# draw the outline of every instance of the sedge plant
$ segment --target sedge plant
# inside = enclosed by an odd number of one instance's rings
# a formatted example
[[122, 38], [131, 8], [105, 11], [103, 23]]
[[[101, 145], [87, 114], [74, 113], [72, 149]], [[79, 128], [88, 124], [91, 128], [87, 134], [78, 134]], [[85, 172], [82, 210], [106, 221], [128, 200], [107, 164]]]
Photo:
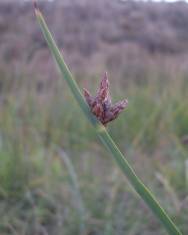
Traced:
[[[143, 183], [138, 176], [137, 176], [127, 160], [116, 145], [111, 137], [107, 131], [105, 125], [110, 121], [116, 118], [116, 117], [122, 110], [127, 105], [127, 101], [122, 101], [111, 107], [113, 109], [107, 108], [112, 104], [106, 103], [105, 110], [101, 110], [100, 105], [104, 105], [104, 101], [108, 96], [108, 89], [106, 89], [106, 94], [104, 90], [103, 92], [104, 98], [100, 103], [99, 99], [94, 99], [85, 89], [84, 96], [85, 94], [85, 99], [81, 92], [68, 67], [65, 62], [62, 54], [58, 48], [50, 32], [42, 14], [37, 5], [35, 0], [34, 3], [36, 17], [49, 48], [57, 64], [62, 75], [63, 79], [65, 79], [73, 95], [81, 109], [84, 113], [87, 118], [94, 128], [97, 135], [100, 140], [111, 154], [111, 155], [116, 162], [119, 167], [127, 178], [135, 190], [139, 195], [145, 202], [154, 214], [164, 226], [169, 235], [183, 235], [180, 231], [164, 210], [151, 192]], [[106, 117], [100, 115], [106, 111]], [[101, 88], [103, 84], [105, 81], [101, 81]], [[108, 112], [113, 111], [112, 114]], [[98, 94], [99, 96], [100, 90]], [[105, 101], [109, 101], [108, 99]]]

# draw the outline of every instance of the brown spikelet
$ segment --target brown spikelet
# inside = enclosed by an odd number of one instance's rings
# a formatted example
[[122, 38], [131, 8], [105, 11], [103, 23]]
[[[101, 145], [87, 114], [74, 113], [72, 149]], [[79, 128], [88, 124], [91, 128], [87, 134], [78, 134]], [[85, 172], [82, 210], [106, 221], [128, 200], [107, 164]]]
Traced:
[[84, 94], [86, 101], [88, 104], [92, 113], [94, 114], [103, 125], [105, 125], [109, 122], [117, 118], [118, 116], [124, 109], [128, 104], [128, 101], [126, 100], [120, 101], [118, 102], [114, 105], [111, 104], [111, 100], [109, 92], [109, 81], [107, 75], [107, 73], [105, 73], [105, 74], [101, 81], [96, 97], [91, 96], [89, 92], [85, 89], [84, 90]]

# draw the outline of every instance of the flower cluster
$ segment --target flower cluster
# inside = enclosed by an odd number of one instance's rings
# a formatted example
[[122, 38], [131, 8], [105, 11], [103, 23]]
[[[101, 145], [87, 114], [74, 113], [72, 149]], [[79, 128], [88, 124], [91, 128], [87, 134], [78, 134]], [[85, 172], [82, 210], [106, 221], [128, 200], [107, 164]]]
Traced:
[[91, 96], [89, 92], [85, 89], [84, 90], [84, 95], [87, 102], [91, 110], [91, 111], [103, 125], [105, 125], [109, 122], [117, 118], [120, 113], [127, 106], [128, 102], [127, 100], [123, 100], [116, 103], [117, 104], [112, 105], [110, 96], [109, 91], [109, 81], [107, 75], [107, 73], [106, 72], [100, 84], [100, 86], [95, 97]]

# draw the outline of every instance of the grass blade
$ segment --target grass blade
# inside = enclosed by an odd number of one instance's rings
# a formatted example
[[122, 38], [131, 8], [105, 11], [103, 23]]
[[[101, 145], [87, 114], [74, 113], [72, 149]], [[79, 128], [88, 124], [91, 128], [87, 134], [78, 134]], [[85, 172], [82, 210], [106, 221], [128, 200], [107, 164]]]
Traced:
[[94, 127], [98, 136], [101, 141], [112, 155], [119, 167], [123, 172], [126, 176], [136, 191], [145, 202], [148, 206], [153, 212], [155, 216], [159, 219], [166, 229], [170, 235], [180, 235], [182, 234], [154, 197], [152, 193], [147, 188], [136, 175], [132, 168], [126, 159], [120, 151], [108, 133], [106, 129], [91, 113], [88, 106], [85, 101], [78, 86], [66, 64], [64, 61], [63, 57], [58, 48], [39, 9], [35, 5], [35, 11], [38, 22], [40, 26], [49, 48], [57, 63], [64, 79], [66, 80], [74, 96], [82, 110], [85, 114]]

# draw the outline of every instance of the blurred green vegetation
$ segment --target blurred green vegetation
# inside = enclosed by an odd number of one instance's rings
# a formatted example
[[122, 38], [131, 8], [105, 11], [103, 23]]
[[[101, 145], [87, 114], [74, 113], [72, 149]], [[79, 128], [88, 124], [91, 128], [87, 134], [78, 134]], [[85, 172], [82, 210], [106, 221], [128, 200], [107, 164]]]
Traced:
[[[0, 96], [0, 231], [0, 235], [17, 234], [31, 235], [46, 234], [61, 234], [65, 235], [80, 234], [99, 234], [162, 235], [166, 233], [143, 203], [134, 192], [124, 177], [98, 141], [92, 128], [85, 118], [72, 97], [65, 83], [59, 79], [53, 80], [52, 85], [48, 87], [45, 80], [39, 85], [40, 78], [34, 76], [32, 80], [24, 76], [16, 79], [0, 74], [0, 82], [2, 86]], [[110, 78], [113, 101], [128, 97], [129, 103], [128, 107], [117, 120], [109, 124], [109, 132], [126, 155], [138, 174], [153, 192], [170, 215], [176, 222], [184, 234], [188, 234], [188, 169], [187, 164], [188, 144], [184, 141], [188, 134], [188, 88], [187, 77], [183, 74], [178, 73], [171, 77], [169, 73], [163, 75], [160, 69], [149, 73], [141, 82], [136, 82], [125, 76], [118, 79]], [[87, 80], [87, 87], [95, 90], [100, 79], [96, 77], [85, 77], [79, 79], [79, 84], [82, 88]], [[59, 150], [67, 155], [72, 166], [73, 176]], [[74, 175], [77, 181], [71, 180]]]

